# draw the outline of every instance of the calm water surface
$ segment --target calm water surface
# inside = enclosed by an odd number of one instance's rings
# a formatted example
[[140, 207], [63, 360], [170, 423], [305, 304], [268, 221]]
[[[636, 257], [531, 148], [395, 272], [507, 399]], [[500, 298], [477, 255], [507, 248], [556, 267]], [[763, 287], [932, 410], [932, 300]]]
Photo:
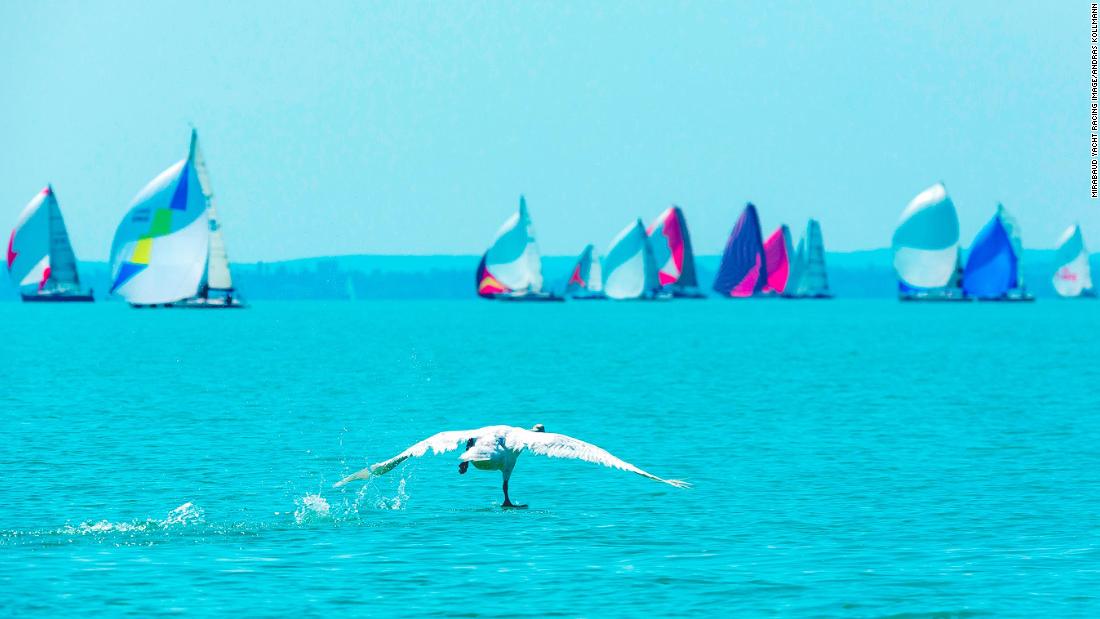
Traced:
[[[852, 616], [933, 615], [1096, 616], [1100, 611], [1100, 369], [1100, 303], [1045, 300], [1029, 305], [904, 305], [889, 301], [735, 302], [713, 301], [646, 304], [593, 303], [509, 305], [478, 302], [264, 303], [244, 312], [137, 311], [112, 302], [83, 307], [0, 305], [2, 438], [0, 452], [0, 615], [51, 616], [75, 612], [140, 616], [167, 611], [199, 615], [553, 616], [746, 615]], [[455, 453], [414, 461], [369, 484], [330, 489], [335, 479], [440, 430], [498, 424], [537, 424], [591, 441], [660, 476], [685, 478], [696, 485], [686, 492], [592, 464], [523, 456], [512, 479], [512, 498], [531, 504], [526, 511], [502, 511], [499, 473], [457, 475]]]

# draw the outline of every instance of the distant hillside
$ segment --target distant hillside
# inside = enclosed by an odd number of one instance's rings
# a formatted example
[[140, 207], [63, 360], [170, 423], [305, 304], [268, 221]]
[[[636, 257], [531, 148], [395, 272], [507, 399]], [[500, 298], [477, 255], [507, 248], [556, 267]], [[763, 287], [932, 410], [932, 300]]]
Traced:
[[[351, 255], [345, 256], [311, 258], [265, 263], [237, 263], [231, 266], [236, 284], [245, 298], [252, 300], [306, 300], [472, 298], [474, 294], [474, 275], [480, 256], [438, 255], [434, 256]], [[841, 253], [827, 253], [826, 259], [831, 287], [838, 297], [857, 298], [893, 297], [896, 289], [889, 248]], [[1028, 288], [1039, 297], [1055, 296], [1050, 280], [1054, 250], [1026, 250], [1023, 271]], [[102, 298], [109, 287], [108, 265], [101, 262], [85, 262], [80, 265], [81, 278]], [[571, 256], [549, 256], [543, 258], [543, 272], [547, 284], [558, 288], [564, 280], [576, 259]], [[719, 255], [697, 256], [697, 264], [700, 280], [708, 290], [719, 262]], [[6, 278], [0, 278], [0, 300], [17, 300], [19, 295]], [[1094, 272], [1100, 272], [1100, 254], [1092, 259]]]

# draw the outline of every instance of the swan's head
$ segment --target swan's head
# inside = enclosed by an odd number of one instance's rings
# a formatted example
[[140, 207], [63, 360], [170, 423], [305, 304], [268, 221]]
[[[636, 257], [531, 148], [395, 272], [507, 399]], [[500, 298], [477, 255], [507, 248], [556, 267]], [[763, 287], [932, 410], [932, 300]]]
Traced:
[[532, 431], [537, 432], [545, 432], [545, 428], [544, 428], [543, 424], [535, 424], [531, 429]]

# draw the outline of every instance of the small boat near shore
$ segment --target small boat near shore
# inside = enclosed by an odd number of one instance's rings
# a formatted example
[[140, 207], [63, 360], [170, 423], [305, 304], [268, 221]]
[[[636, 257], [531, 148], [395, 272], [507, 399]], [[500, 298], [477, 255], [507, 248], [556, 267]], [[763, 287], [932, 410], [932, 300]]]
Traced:
[[10, 234], [6, 257], [7, 268], [12, 282], [19, 290], [23, 302], [93, 302], [94, 298], [92, 291], [82, 289], [76, 260], [56, 196], [51, 185], [46, 186], [24, 208]]

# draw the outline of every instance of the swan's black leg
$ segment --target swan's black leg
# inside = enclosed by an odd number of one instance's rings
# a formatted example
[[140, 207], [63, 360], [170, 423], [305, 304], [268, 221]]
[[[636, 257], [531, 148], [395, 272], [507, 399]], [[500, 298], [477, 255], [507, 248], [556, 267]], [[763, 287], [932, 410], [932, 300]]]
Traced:
[[508, 493], [508, 480], [506, 477], [503, 483], [503, 488], [505, 500], [501, 507], [508, 508], [525, 508], [528, 506], [519, 504], [515, 504], [511, 502]]

